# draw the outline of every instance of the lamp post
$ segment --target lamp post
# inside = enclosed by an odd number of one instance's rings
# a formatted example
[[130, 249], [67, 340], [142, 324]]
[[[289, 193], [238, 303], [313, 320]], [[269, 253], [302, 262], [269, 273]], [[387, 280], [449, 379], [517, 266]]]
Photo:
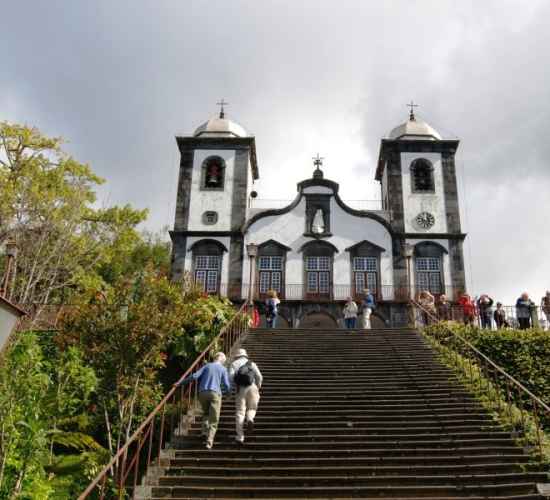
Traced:
[[408, 318], [408, 324], [412, 329], [415, 325], [415, 319], [414, 310], [411, 302], [412, 294], [411, 269], [411, 260], [413, 256], [414, 246], [408, 243], [405, 243], [404, 248], [404, 255], [406, 259], [407, 267], [407, 296], [408, 302], [407, 306]]
[[2, 283], [0, 290], [0, 296], [7, 297], [12, 271], [13, 264], [17, 256], [17, 246], [15, 240], [10, 239], [5, 243], [6, 266]]
[[414, 250], [414, 246], [409, 243], [405, 243], [404, 248], [404, 254], [406, 259], [407, 267], [407, 298], [410, 300], [412, 297], [412, 292], [411, 269], [411, 261], [413, 256]]
[[255, 243], [250, 243], [246, 245], [247, 254], [249, 258], [249, 282], [248, 301], [249, 305], [253, 305], [253, 282], [254, 262], [258, 252], [258, 247]]

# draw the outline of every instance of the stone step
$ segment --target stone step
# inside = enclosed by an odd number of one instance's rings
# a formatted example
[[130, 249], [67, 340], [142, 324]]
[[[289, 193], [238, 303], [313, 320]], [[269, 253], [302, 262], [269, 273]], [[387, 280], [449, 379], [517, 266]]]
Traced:
[[[415, 486], [421, 483], [424, 487], [430, 485], [446, 486], [455, 485], [463, 487], [488, 484], [493, 485], [508, 485], [512, 483], [534, 483], [548, 480], [547, 473], [507, 473], [452, 475], [385, 475], [362, 472], [348, 473], [343, 470], [341, 474], [288, 475], [287, 473], [279, 474], [273, 473], [269, 474], [239, 475], [216, 474], [210, 475], [204, 473], [194, 474], [188, 472], [183, 476], [172, 475], [159, 477], [158, 487], [169, 486], [177, 488], [183, 485], [187, 486], [194, 485], [199, 486], [203, 485], [216, 486], [222, 488], [240, 485], [244, 487], [256, 486], [261, 487], [275, 486], [280, 487], [308, 486], [313, 487], [336, 485], [345, 481], [345, 486], [373, 486], [386, 487], [389, 483], [393, 486]], [[523, 489], [523, 493], [533, 493], [533, 485]]]
[[229, 444], [221, 440], [212, 450], [207, 450], [202, 447], [179, 448], [175, 450], [175, 460], [193, 458], [210, 458], [214, 457], [232, 459], [252, 458], [263, 459], [285, 459], [292, 458], [301, 459], [308, 458], [312, 459], [325, 458], [365, 458], [372, 459], [376, 457], [380, 459], [411, 457], [446, 457], [453, 456], [457, 458], [470, 460], [476, 456], [485, 459], [485, 457], [517, 457], [519, 462], [523, 463], [526, 457], [522, 449], [514, 445], [500, 446], [496, 447], [476, 446], [465, 447], [457, 443], [445, 443], [445, 445], [418, 447], [411, 446], [411, 443], [404, 443], [400, 446], [360, 448], [345, 447], [339, 449], [331, 446], [310, 448], [264, 449], [251, 448], [247, 446], [243, 447], [236, 447], [231, 437]]
[[194, 467], [200, 465], [204, 467], [220, 467], [224, 469], [233, 468], [264, 468], [273, 467], [283, 469], [331, 467], [341, 466], [347, 468], [360, 467], [370, 467], [391, 470], [404, 468], [411, 469], [448, 469], [448, 470], [473, 468], [479, 470], [494, 467], [512, 471], [521, 470], [529, 460], [529, 456], [521, 455], [483, 455], [465, 454], [458, 456], [453, 454], [443, 455], [428, 455], [388, 456], [370, 455], [352, 450], [342, 453], [337, 453], [326, 450], [313, 456], [297, 456], [281, 457], [282, 453], [276, 453], [269, 457], [261, 457], [256, 454], [243, 454], [244, 456], [210, 453], [200, 457], [191, 454], [187, 457], [183, 457], [184, 453], [180, 453], [180, 458], [171, 459], [169, 472], [183, 468]]
[[[188, 465], [180, 467], [170, 467], [167, 476], [183, 477], [202, 474], [210, 476], [240, 477], [241, 475], [253, 477], [271, 474], [278, 476], [282, 475], [295, 476], [329, 476], [334, 475], [355, 476], [381, 476], [385, 477], [396, 476], [444, 476], [448, 475], [457, 476], [476, 476], [491, 474], [513, 474], [524, 473], [520, 464], [503, 463], [446, 465], [403, 465], [399, 466], [361, 465], [350, 464], [346, 460], [342, 460], [338, 463], [309, 465], [298, 463], [287, 462], [283, 465], [278, 466], [254, 463], [253, 465], [231, 464], [216, 466], [202, 462], [195, 465]], [[536, 480], [546, 480], [545, 477], [537, 477]]]
[[[423, 498], [429, 497], [440, 499], [446, 496], [457, 498], [470, 498], [475, 494], [485, 499], [492, 498], [500, 498], [516, 494], [525, 495], [532, 495], [537, 493], [532, 482], [494, 485], [441, 485], [381, 486], [346, 485], [302, 486], [287, 487], [267, 486], [210, 486], [206, 484], [161, 488], [153, 488], [153, 497], [169, 497], [173, 499], [184, 498], [218, 498], [228, 497], [233, 499], [244, 498], [273, 498], [277, 499], [290, 498], [308, 498], [315, 497], [327, 499], [344, 498], [364, 498], [369, 496], [391, 498], [399, 498], [405, 495]], [[536, 500], [541, 496], [534, 496]]]

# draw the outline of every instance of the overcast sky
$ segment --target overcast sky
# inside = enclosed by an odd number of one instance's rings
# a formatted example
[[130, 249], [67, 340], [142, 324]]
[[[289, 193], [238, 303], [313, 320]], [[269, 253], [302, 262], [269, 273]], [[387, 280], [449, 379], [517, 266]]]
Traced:
[[550, 284], [550, 54], [550, 1], [342, 1], [152, 1], [64, 1], [20, 0], [3, 3], [0, 54], [0, 119], [33, 124], [49, 135], [63, 135], [69, 142], [66, 149], [108, 180], [101, 192], [102, 204], [127, 203], [151, 209], [147, 228], [156, 229], [173, 223], [178, 164], [175, 134], [189, 133], [217, 111], [216, 102], [222, 97], [229, 101], [228, 114], [256, 136], [261, 179], [257, 187], [261, 198], [288, 199], [295, 197], [296, 183], [312, 174], [311, 158], [317, 151], [326, 158], [324, 175], [340, 183], [343, 199], [374, 199], [380, 194], [373, 175], [381, 137], [408, 117], [405, 103], [412, 99], [421, 104], [416, 113], [446, 136], [462, 140], [457, 159], [461, 196], [463, 229], [469, 233], [465, 250], [470, 288], [474, 294], [487, 292], [509, 303], [525, 288], [537, 301]]

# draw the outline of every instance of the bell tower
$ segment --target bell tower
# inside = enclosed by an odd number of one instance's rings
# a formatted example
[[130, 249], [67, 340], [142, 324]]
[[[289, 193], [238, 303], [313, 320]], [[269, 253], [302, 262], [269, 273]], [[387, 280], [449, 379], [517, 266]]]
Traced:
[[180, 154], [180, 164], [174, 229], [170, 233], [173, 244], [171, 273], [174, 280], [181, 280], [186, 272], [190, 273], [196, 281], [204, 280], [205, 292], [217, 293], [222, 289], [229, 297], [241, 295], [243, 240], [241, 229], [247, 216], [247, 202], [253, 183], [259, 176], [256, 158], [255, 139], [242, 126], [226, 117], [225, 107], [228, 103], [222, 100], [219, 104], [221, 108], [219, 114], [200, 125], [191, 136], [177, 136], [176, 140]]
[[[461, 229], [455, 162], [455, 154], [459, 144], [458, 139], [446, 139], [436, 130], [424, 121], [417, 118], [413, 109], [418, 105], [410, 102], [409, 120], [394, 128], [381, 142], [376, 178], [381, 184], [383, 208], [391, 212], [391, 223], [394, 234], [394, 281], [397, 286], [410, 288], [416, 292], [426, 289], [436, 294], [444, 293], [451, 298], [456, 298], [459, 292], [465, 291], [465, 278], [462, 246], [465, 235]], [[414, 247], [412, 272], [408, 275], [405, 255], [406, 245]]]

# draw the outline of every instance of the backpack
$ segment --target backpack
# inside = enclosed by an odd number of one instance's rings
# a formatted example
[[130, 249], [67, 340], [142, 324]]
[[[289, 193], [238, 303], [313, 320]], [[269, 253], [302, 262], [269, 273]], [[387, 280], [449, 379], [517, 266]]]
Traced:
[[255, 377], [254, 372], [252, 369], [251, 363], [252, 362], [248, 361], [238, 369], [234, 377], [234, 381], [237, 386], [243, 387], [247, 387], [251, 385], [255, 382]]

